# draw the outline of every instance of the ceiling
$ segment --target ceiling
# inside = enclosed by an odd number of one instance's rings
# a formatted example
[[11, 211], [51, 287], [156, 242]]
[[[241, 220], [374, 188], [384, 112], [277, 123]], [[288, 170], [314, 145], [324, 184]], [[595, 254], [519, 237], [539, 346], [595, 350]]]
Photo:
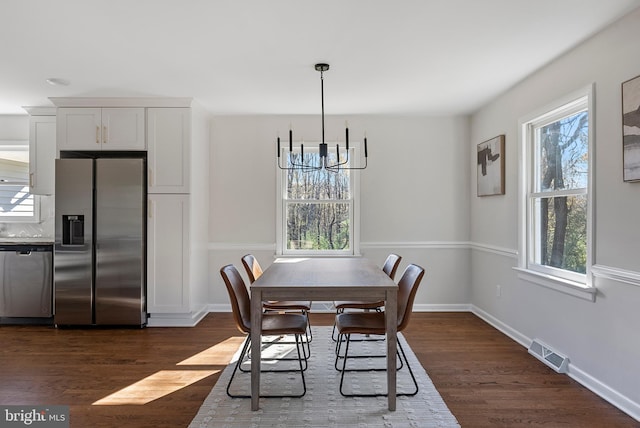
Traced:
[[[214, 114], [318, 114], [320, 110], [320, 75], [314, 68], [315, 62], [328, 62], [332, 68], [324, 74], [326, 114], [363, 114], [442, 115], [469, 114], [539, 68], [640, 5], [638, 0], [242, 0], [2, 0], [0, 11], [4, 19], [0, 28], [0, 114], [25, 114], [21, 106], [50, 106], [49, 97], [86, 96], [150, 96], [193, 97]], [[68, 86], [47, 84], [47, 77], [69, 81]]]

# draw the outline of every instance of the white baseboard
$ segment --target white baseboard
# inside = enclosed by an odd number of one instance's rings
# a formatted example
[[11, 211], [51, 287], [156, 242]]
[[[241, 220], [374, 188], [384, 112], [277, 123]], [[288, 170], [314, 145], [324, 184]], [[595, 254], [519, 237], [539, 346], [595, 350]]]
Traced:
[[[471, 305], [467, 304], [414, 304], [413, 309], [414, 312], [471, 312]], [[335, 309], [331, 302], [314, 302], [312, 306], [312, 312], [321, 313], [335, 313]], [[232, 312], [231, 305], [229, 304], [209, 304], [207, 307], [208, 312], [218, 312], [225, 313]]]
[[567, 374], [573, 379], [582, 385], [636, 420], [640, 422], [640, 403], [635, 402], [611, 388], [569, 362]]
[[471, 305], [467, 304], [413, 304], [413, 312], [471, 312]]
[[474, 305], [470, 305], [470, 312], [471, 312], [498, 330], [512, 339], [526, 348], [530, 346], [532, 339], [527, 337], [491, 315], [483, 310]]
[[[640, 403], [635, 402], [627, 397], [611, 388], [578, 367], [569, 360], [567, 375], [591, 391], [636, 420], [640, 422]], [[532, 340], [481, 309], [474, 305], [470, 305], [471, 312], [491, 325], [495, 328], [526, 348], [530, 346]]]
[[[150, 313], [147, 322], [147, 327], [194, 327], [209, 313], [208, 308], [204, 307], [200, 310], [189, 313]], [[230, 311], [230, 305], [229, 307], [229, 313]]]

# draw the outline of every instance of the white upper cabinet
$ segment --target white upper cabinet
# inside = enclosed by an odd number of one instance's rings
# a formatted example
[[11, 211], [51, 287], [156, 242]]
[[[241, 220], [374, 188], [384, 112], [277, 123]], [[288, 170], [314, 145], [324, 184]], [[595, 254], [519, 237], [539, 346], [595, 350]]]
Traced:
[[40, 195], [50, 195], [54, 193], [54, 182], [55, 176], [54, 167], [56, 148], [56, 115], [31, 115], [30, 120], [29, 147], [29, 179], [30, 193]]
[[57, 150], [146, 150], [145, 133], [145, 108], [78, 108], [72, 107], [70, 108], [59, 108], [57, 114]]
[[147, 112], [148, 168], [148, 193], [189, 193], [190, 175], [189, 165], [190, 161], [191, 117], [191, 108], [148, 108]]

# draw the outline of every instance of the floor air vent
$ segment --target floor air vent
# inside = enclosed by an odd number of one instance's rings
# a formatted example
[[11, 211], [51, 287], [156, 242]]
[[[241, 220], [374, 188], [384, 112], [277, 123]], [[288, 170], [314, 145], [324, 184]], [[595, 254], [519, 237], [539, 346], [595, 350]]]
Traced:
[[568, 358], [552, 350], [546, 345], [535, 338], [529, 347], [528, 352], [550, 367], [558, 373], [566, 373], [569, 360]]

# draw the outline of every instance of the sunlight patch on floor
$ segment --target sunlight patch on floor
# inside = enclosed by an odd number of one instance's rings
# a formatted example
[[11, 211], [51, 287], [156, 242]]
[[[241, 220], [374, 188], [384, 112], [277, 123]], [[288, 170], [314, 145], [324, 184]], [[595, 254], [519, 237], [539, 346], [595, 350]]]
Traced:
[[238, 348], [246, 338], [242, 336], [238, 336], [234, 337], [231, 337], [213, 346], [176, 364], [178, 365], [225, 365], [229, 364]]
[[143, 405], [179, 390], [203, 379], [213, 374], [220, 372], [220, 370], [163, 370], [122, 389], [108, 396], [93, 403], [93, 405]]

